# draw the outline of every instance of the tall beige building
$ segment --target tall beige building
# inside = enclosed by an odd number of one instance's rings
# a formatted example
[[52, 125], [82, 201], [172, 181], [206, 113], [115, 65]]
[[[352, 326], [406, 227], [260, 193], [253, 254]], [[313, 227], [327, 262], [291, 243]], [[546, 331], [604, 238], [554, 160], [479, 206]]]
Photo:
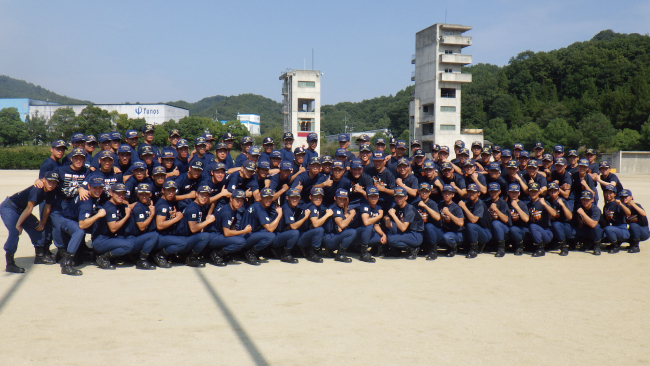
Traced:
[[475, 130], [461, 129], [461, 84], [472, 82], [472, 75], [467, 73], [461, 73], [461, 67], [472, 63], [472, 56], [462, 53], [464, 48], [472, 45], [472, 37], [462, 35], [473, 28], [469, 26], [437, 23], [416, 33], [416, 52], [411, 59], [415, 67], [411, 80], [415, 82], [415, 91], [409, 107], [409, 130], [411, 139], [420, 139], [426, 152], [430, 151], [430, 147], [433, 143], [443, 146], [449, 146], [453, 157], [453, 145], [456, 140], [463, 140], [468, 147], [474, 141], [483, 141], [483, 130]]
[[[294, 148], [301, 146], [307, 148], [307, 138], [308, 134], [314, 132], [318, 134], [320, 140], [320, 81], [323, 74], [317, 70], [291, 70], [282, 73], [279, 79], [283, 81], [282, 89], [282, 93], [284, 97], [283, 102], [282, 112], [284, 116], [283, 123], [283, 132], [292, 132], [295, 139], [294, 144]], [[317, 150], [320, 155], [320, 142]]]

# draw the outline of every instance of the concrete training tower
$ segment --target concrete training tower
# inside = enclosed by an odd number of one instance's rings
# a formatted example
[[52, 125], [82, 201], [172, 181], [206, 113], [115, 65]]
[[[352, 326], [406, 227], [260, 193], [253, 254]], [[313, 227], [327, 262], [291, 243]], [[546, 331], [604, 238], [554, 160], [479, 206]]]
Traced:
[[[312, 132], [319, 134], [319, 144], [316, 150], [320, 153], [320, 82], [322, 74], [319, 70], [297, 70], [293, 69], [282, 73], [279, 79], [283, 81], [282, 89], [282, 93], [284, 97], [282, 110], [283, 116], [283, 132], [289, 132], [293, 133], [295, 139], [293, 147], [295, 148], [301, 146], [307, 149], [307, 135]], [[277, 145], [282, 142], [276, 142]]]

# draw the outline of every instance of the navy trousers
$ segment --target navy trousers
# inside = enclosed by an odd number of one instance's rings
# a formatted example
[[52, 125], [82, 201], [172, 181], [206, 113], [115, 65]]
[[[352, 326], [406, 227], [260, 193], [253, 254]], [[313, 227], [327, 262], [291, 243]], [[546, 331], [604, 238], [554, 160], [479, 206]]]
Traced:
[[314, 228], [301, 233], [296, 244], [301, 248], [305, 248], [310, 246], [314, 248], [321, 248], [322, 242], [324, 235], [324, 230], [321, 226], [317, 228]]
[[59, 214], [53, 229], [53, 239], [54, 243], [59, 250], [66, 250], [71, 253], [75, 253], [78, 249], [82, 242], [84, 242], [86, 231], [80, 228], [79, 227], [79, 222], [66, 218]]
[[357, 236], [357, 233], [355, 229], [346, 229], [339, 233], [330, 233], [324, 234], [322, 243], [325, 249], [333, 250], [339, 247], [339, 246], [344, 249], [347, 249]]
[[296, 244], [300, 236], [299, 230], [287, 230], [282, 232], [277, 233], [274, 241], [272, 245], [273, 248], [280, 248], [282, 247], [291, 250]]
[[551, 228], [553, 235], [554, 239], [560, 242], [573, 238], [575, 234], [573, 227], [568, 223], [564, 222], [554, 221]]
[[356, 229], [357, 233], [357, 239], [360, 245], [367, 246], [377, 245], [380, 244], [381, 237], [374, 229], [374, 225], [367, 226], [363, 226]]
[[160, 235], [158, 241], [157, 250], [165, 249], [165, 252], [169, 254], [184, 253], [190, 252], [192, 250], [196, 253], [200, 253], [208, 244], [210, 240], [210, 233], [198, 233], [187, 237], [182, 236], [164, 235]]
[[612, 243], [616, 241], [620, 242], [625, 241], [630, 238], [630, 233], [627, 227], [627, 224], [622, 224], [615, 226], [608, 226], [604, 228], [604, 232], [605, 236], [610, 243]]
[[[16, 252], [19, 239], [18, 231], [15, 227], [22, 212], [8, 197], [0, 206], [0, 216], [8, 231], [8, 236], [3, 249], [8, 253], [13, 254]], [[32, 243], [35, 247], [44, 246], [44, 233], [41, 231], [36, 231], [35, 229], [38, 225], [38, 219], [31, 213], [24, 221], [22, 225], [24, 232], [26, 232], [30, 238]]]
[[100, 235], [92, 240], [93, 248], [98, 254], [102, 254], [110, 252], [115, 256], [122, 256], [128, 254], [132, 252], [135, 245], [134, 241], [128, 238], [124, 237], [118, 237], [112, 238]]
[[530, 224], [529, 228], [529, 232], [533, 242], [536, 245], [544, 245], [548, 243], [552, 240], [553, 236], [551, 229], [542, 228], [542, 227], [536, 224]]
[[262, 250], [272, 244], [275, 238], [275, 234], [268, 231], [264, 229], [262, 231], [246, 234], [244, 237], [246, 241], [245, 248], [253, 248], [258, 251]]
[[636, 223], [630, 223], [629, 225], [630, 239], [634, 240], [643, 241], [648, 240], [650, 237], [650, 230], [647, 226], [643, 227], [639, 225]]
[[466, 223], [463, 235], [464, 239], [467, 244], [477, 243], [483, 245], [490, 241], [492, 237], [491, 231], [487, 228], [484, 228], [477, 224], [471, 223]]

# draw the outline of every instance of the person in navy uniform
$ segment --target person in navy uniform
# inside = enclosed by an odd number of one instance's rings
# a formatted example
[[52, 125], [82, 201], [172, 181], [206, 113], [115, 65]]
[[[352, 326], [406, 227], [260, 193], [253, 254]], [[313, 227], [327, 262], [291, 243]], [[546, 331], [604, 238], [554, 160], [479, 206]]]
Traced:
[[475, 159], [473, 160], [478, 161], [480, 159], [480, 155], [482, 150], [483, 145], [482, 144], [480, 141], [475, 141], [471, 143], [470, 149], [472, 153], [472, 159]]
[[279, 150], [281, 154], [281, 157], [283, 161], [292, 161], [294, 157], [293, 154], [293, 147], [294, 137], [292, 133], [291, 132], [287, 132], [285, 133], [284, 133], [282, 138], [283, 148]]
[[215, 157], [213, 153], [211, 152], [216, 140], [211, 133], [205, 133], [200, 136], [205, 139], [206, 143], [206, 150], [204, 154], [205, 158], [205, 163], [207, 164], [212, 161], [214, 161]]
[[282, 158], [281, 152], [278, 150], [272, 150], [269, 157], [270, 165], [270, 174], [277, 174], [279, 171]]
[[349, 192], [351, 184], [348, 178], [344, 176], [345, 171], [346, 171], [344, 163], [340, 161], [334, 161], [333, 163], [331, 175], [327, 176], [321, 174], [321, 176], [315, 186], [323, 188], [324, 194], [323, 205], [330, 206], [335, 203], [335, 195], [338, 189], [343, 189]]
[[215, 204], [215, 210], [228, 203], [228, 200], [231, 195], [230, 191], [227, 190], [226, 172], [225, 163], [215, 163], [212, 167], [209, 177], [201, 182], [200, 185], [208, 185], [211, 189], [211, 196], [209, 200], [209, 204]]
[[[321, 172], [322, 174], [327, 176], [331, 175], [332, 167], [334, 161], [332, 157], [328, 155], [325, 155], [320, 157], [321, 167]], [[349, 167], [349, 161], [346, 165], [346, 168]]]
[[[479, 173], [487, 174], [488, 167], [491, 161], [491, 157], [492, 157], [490, 148], [488, 147], [483, 147], [480, 153], [480, 158], [476, 160], [475, 161], [479, 168]], [[495, 163], [498, 165], [499, 167], [499, 163]]]
[[378, 204], [379, 198], [379, 190], [373, 186], [369, 186], [366, 192], [367, 201], [361, 204], [359, 208], [360, 217], [360, 222], [357, 229], [357, 238], [360, 242], [360, 256], [359, 260], [365, 262], [374, 263], [375, 260], [368, 251], [370, 247], [378, 247], [387, 244], [387, 237], [382, 229], [380, 220], [383, 218], [384, 212]]
[[256, 165], [255, 162], [249, 160], [243, 163], [242, 170], [241, 170], [230, 175], [227, 182], [227, 188], [231, 193], [235, 190], [239, 189], [244, 191], [248, 200], [254, 197], [254, 192], [258, 192], [259, 188], [257, 181], [257, 177], [255, 173], [256, 169]]
[[180, 175], [179, 171], [175, 164], [176, 159], [173, 153], [170, 149], [163, 149], [160, 153], [160, 166], [164, 168], [163, 172], [164, 172], [166, 176], [173, 177]]
[[143, 142], [138, 145], [138, 152], [145, 145], [151, 146], [157, 159], [161, 157], [161, 151], [157, 147], [153, 145], [154, 135], [154, 126], [151, 124], [146, 124], [143, 126], [141, 131], [142, 133]]
[[423, 164], [423, 173], [421, 177], [419, 177], [419, 183], [428, 183], [430, 187], [430, 194], [429, 198], [433, 200], [437, 203], [442, 201], [442, 193], [443, 183], [437, 175], [436, 166], [434, 162], [430, 159], [426, 159]]
[[391, 151], [391, 156], [389, 160], [385, 164], [386, 168], [395, 176], [397, 175], [397, 164], [401, 158], [405, 157], [406, 151], [406, 142], [402, 140], [396, 140], [395, 151]]
[[466, 197], [467, 193], [466, 187], [465, 180], [461, 175], [454, 172], [454, 165], [448, 162], [444, 162], [441, 166], [441, 174], [440, 178], [444, 186], [445, 185], [449, 185], [454, 188], [455, 196], [454, 200], [457, 202]]
[[317, 151], [315, 150], [318, 144], [318, 136], [316, 133], [312, 132], [313, 133], [309, 133], [307, 137], [308, 147], [305, 151], [306, 154], [305, 157], [303, 164], [304, 167], [307, 168], [310, 160], [314, 157], [318, 157], [319, 155]]
[[491, 219], [491, 230], [492, 236], [497, 242], [497, 249], [495, 257], [504, 257], [505, 253], [505, 239], [510, 237], [510, 229], [512, 225], [512, 221], [510, 215], [510, 210], [507, 203], [505, 201], [501, 196], [502, 188], [497, 182], [492, 182], [488, 184], [488, 192], [490, 200], [486, 202], [487, 210]]
[[[275, 250], [283, 247], [283, 252], [279, 257], [282, 262], [291, 263], [298, 263], [297, 259], [293, 258], [291, 252], [296, 243], [297, 245], [301, 235], [300, 229], [309, 218], [310, 214], [309, 210], [303, 210], [298, 207], [300, 199], [300, 191], [294, 188], [288, 190], [286, 197], [286, 201], [282, 206], [282, 219], [276, 231], [276, 238], [272, 245]], [[302, 249], [312, 243], [303, 239]], [[305, 256], [309, 261], [309, 254]], [[320, 242], [315, 249], [320, 247]], [[322, 234], [319, 239], [322, 241]], [[278, 253], [273, 253], [278, 257]]]
[[210, 159], [206, 156], [207, 148], [207, 143], [204, 137], [201, 136], [194, 139], [194, 151], [190, 159], [190, 166], [195, 161], [200, 160], [203, 164], [205, 167], [209, 161], [214, 159]]
[[459, 244], [463, 242], [463, 233], [465, 222], [465, 218], [462, 209], [454, 202], [455, 190], [453, 186], [447, 184], [443, 186], [442, 193], [443, 201], [440, 202], [439, 206], [442, 219], [441, 221], [443, 233], [443, 242], [448, 248], [446, 255], [447, 257], [451, 257], [455, 256]]
[[126, 144], [122, 144], [118, 149], [117, 160], [114, 164], [122, 173], [122, 175], [125, 181], [129, 179], [127, 178], [132, 174], [130, 170], [133, 162], [140, 159], [132, 159], [132, 154], [131, 150], [132, 150], [130, 146]]
[[553, 158], [555, 162], [556, 160], [557, 162], [558, 158], [564, 157], [564, 146], [560, 145], [555, 145], [553, 149]]
[[[162, 268], [172, 268], [168, 260], [168, 256], [191, 252], [196, 254], [202, 252], [210, 241], [210, 234], [206, 232], [188, 233], [188, 220], [183, 221], [184, 217], [184, 213], [177, 209], [176, 194], [177, 184], [172, 180], [166, 180], [163, 186], [162, 197], [155, 203], [155, 223], [159, 236], [157, 248], [154, 258], [157, 265]], [[199, 266], [196, 260], [191, 260], [188, 265], [195, 266]], [[183, 224], [182, 228], [178, 227]], [[191, 214], [189, 210], [187, 213]]]
[[245, 236], [246, 242], [245, 246], [248, 250], [245, 254], [245, 262], [252, 265], [260, 265], [258, 253], [271, 245], [275, 239], [276, 235], [275, 232], [282, 218], [282, 208], [277, 206], [273, 201], [274, 191], [269, 188], [265, 188], [260, 191], [261, 200], [252, 204], [245, 212], [239, 226], [240, 230], [249, 224], [253, 230]]
[[310, 222], [311, 211], [300, 204], [301, 193], [298, 189], [292, 188], [287, 191], [285, 203], [282, 206], [283, 218], [281, 225], [280, 232], [291, 230], [297, 230], [300, 235], [296, 244], [299, 248], [304, 258], [315, 263], [321, 263], [323, 262], [318, 253], [321, 247], [324, 234], [323, 227], [311, 227]]
[[[488, 165], [487, 170], [487, 175], [485, 175], [485, 181], [488, 186], [488, 194], [481, 197], [486, 201], [490, 201], [491, 197], [489, 193], [489, 186], [491, 183], [495, 183], [499, 185], [500, 196], [506, 196], [508, 184], [505, 179], [501, 173], [500, 167], [498, 163], [493, 162]], [[504, 170], [508, 169], [506, 167]]]
[[[367, 173], [368, 169], [372, 168], [374, 166], [371, 161], [372, 152], [371, 148], [369, 144], [362, 144], [359, 148], [359, 158], [361, 161], [365, 172]], [[343, 150], [343, 155], [345, 155], [345, 150]], [[339, 149], [336, 150], [339, 151]], [[347, 160], [347, 155], [346, 158]]]
[[[526, 169], [526, 173], [523, 174], [522, 179], [525, 181], [528, 188], [521, 186], [526, 195], [532, 183], [536, 183], [540, 190], [539, 193], [542, 197], [546, 195], [546, 191], [547, 181], [545, 177], [539, 173], [539, 168], [537, 160], [533, 159], [530, 159], [527, 164]], [[531, 197], [527, 197], [529, 198], [524, 199], [525, 201], [529, 201]]]
[[412, 172], [416, 177], [421, 175], [424, 159], [425, 161], [425, 154], [422, 149], [418, 148], [413, 153], [413, 157], [410, 162], [410, 167]]
[[291, 181], [292, 165], [290, 161], [282, 161], [280, 165], [280, 172], [269, 177], [269, 188], [272, 188], [276, 193], [273, 200], [280, 200], [281, 207], [286, 201], [286, 192], [290, 189]]
[[529, 212], [529, 231], [533, 246], [535, 247], [532, 257], [539, 257], [545, 255], [545, 245], [549, 243], [553, 238], [553, 234], [551, 230], [551, 222], [550, 217], [557, 215], [556, 210], [551, 207], [541, 196], [542, 189], [538, 183], [534, 182], [529, 185], [529, 194], [530, 200], [527, 205]]
[[628, 217], [632, 214], [630, 209], [620, 200], [616, 198], [617, 193], [616, 186], [609, 184], [604, 187], [604, 200], [605, 200], [602, 217], [604, 226], [604, 236], [610, 243], [607, 253], [614, 254], [619, 252], [621, 242], [629, 240], [630, 235], [626, 219]]
[[[82, 133], [74, 133], [71, 138], [71, 146], [73, 150], [79, 148], [80, 148], [84, 151], [85, 163], [88, 168], [92, 160], [92, 155], [85, 151], [86, 141], [86, 136]], [[61, 166], [70, 165], [71, 161], [70, 159], [72, 152], [63, 157], [61, 161]]]
[[244, 214], [244, 204], [246, 196], [244, 191], [237, 189], [232, 192], [231, 197], [228, 203], [216, 209], [214, 213], [215, 219], [214, 226], [216, 230], [211, 236], [209, 244], [209, 249], [211, 249], [210, 258], [213, 264], [217, 266], [226, 266], [231, 255], [243, 249], [246, 243], [245, 235], [251, 233], [252, 228], [249, 224], [239, 231], [237, 227]]
[[231, 174], [241, 169], [232, 166], [233, 162], [231, 158], [229, 161], [228, 156], [229, 156], [227, 146], [224, 142], [216, 143], [215, 150], [214, 160], [207, 165], [218, 163], [223, 163], [226, 169], [226, 174]]
[[47, 172], [56, 171], [61, 165], [61, 160], [65, 153], [67, 149], [67, 145], [64, 140], [57, 140], [52, 142], [50, 150], [51, 154], [41, 165], [39, 171], [39, 179], [43, 178]]
[[343, 134], [339, 134], [338, 139], [339, 148], [345, 149], [346, 155], [346, 160], [351, 160], [355, 158], [354, 154], [349, 151], [350, 141], [350, 135], [346, 133], [341, 133]]
[[566, 168], [567, 168], [567, 160], [563, 157], [558, 157], [555, 162], [555, 170], [551, 172], [550, 176], [547, 180], [549, 184], [554, 182], [558, 185], [559, 193], [562, 198], [568, 201], [571, 201], [573, 206], [574, 198], [571, 191], [572, 179], [571, 175]]
[[310, 216], [308, 223], [308, 228], [311, 229], [321, 228], [323, 231], [323, 236], [322, 247], [326, 247], [325, 236], [331, 233], [333, 228], [332, 222], [333, 210], [322, 204], [323, 200], [323, 189], [318, 187], [312, 187], [309, 197], [310, 199], [310, 203], [306, 205], [306, 210], [309, 210]]
[[129, 222], [126, 230], [128, 237], [134, 239], [135, 245], [132, 254], [138, 254], [139, 258], [136, 263], [136, 268], [149, 270], [157, 268], [148, 261], [149, 256], [157, 247], [159, 238], [159, 234], [156, 230], [156, 225], [155, 216], [156, 212], [155, 207], [151, 198], [151, 183], [139, 183], [136, 190], [138, 200], [132, 208], [131, 217], [131, 221]]
[[544, 142], [535, 142], [533, 150], [533, 156], [530, 158], [532, 159], [541, 161], [545, 150]]
[[600, 209], [594, 204], [594, 197], [591, 191], [585, 190], [580, 195], [581, 204], [578, 207], [574, 216], [574, 227], [576, 232], [575, 236], [577, 240], [584, 240], [585, 244], [585, 251], [590, 245], [593, 249], [593, 255], [601, 255], [601, 249], [600, 249], [603, 230], [599, 224], [601, 213]]
[[[594, 200], [594, 204], [597, 205], [598, 199], [597, 191], [594, 189], [595, 185], [591, 175], [589, 173], [589, 163], [587, 159], [580, 159], [578, 163], [578, 170], [572, 174], [572, 183], [571, 190], [576, 198], [582, 197], [582, 192], [587, 191], [591, 193]], [[575, 204], [576, 208], [580, 206], [582, 200], [581, 200]]]
[[[227, 132], [222, 135], [222, 142], [226, 144], [227, 150], [226, 161], [225, 163], [228, 168], [229, 165], [232, 169], [232, 167], [236, 167], [236, 165], [235, 160], [234, 162], [230, 153], [234, 146], [234, 142], [235, 140], [233, 134], [229, 132]], [[252, 144], [252, 140], [251, 138], [251, 142]]]
[[438, 256], [437, 250], [439, 243], [441, 243], [443, 235], [441, 228], [441, 217], [438, 206], [430, 197], [431, 191], [431, 187], [428, 183], [424, 182], [420, 183], [418, 192], [419, 196], [412, 204], [418, 211], [424, 224], [424, 228], [423, 233], [425, 242], [428, 246], [428, 251], [427, 260], [435, 260]]
[[[418, 191], [419, 183], [418, 179], [411, 171], [412, 166], [406, 158], [401, 158], [398, 162], [397, 170], [398, 174], [395, 178], [395, 186], [400, 187], [405, 189], [407, 193], [407, 199], [408, 203], [412, 203], [418, 196]], [[420, 171], [422, 170], [422, 166], [420, 166]], [[418, 175], [422, 176], [421, 174]]]
[[[24, 229], [30, 237], [36, 253], [34, 264], [55, 264], [54, 259], [44, 254], [45, 236], [43, 232], [49, 218], [50, 210], [56, 199], [56, 188], [60, 177], [56, 171], [45, 172], [41, 179], [42, 189], [32, 185], [24, 190], [6, 198], [0, 206], [0, 215], [8, 231], [8, 236], [4, 246], [6, 254], [6, 272], [24, 273], [25, 269], [16, 265], [14, 258], [20, 236]], [[33, 209], [41, 202], [45, 203], [40, 222], [32, 213]]]
[[86, 135], [85, 139], [86, 143], [84, 148], [87, 154], [87, 158], [86, 163], [87, 167], [90, 167], [90, 163], [91, 163], [94, 151], [96, 149], [97, 145], [97, 138], [93, 135]]
[[[329, 223], [329, 231], [326, 227], [323, 242], [323, 246], [330, 256], [336, 261], [347, 263], [351, 262], [350, 258], [346, 256], [346, 252], [349, 247], [357, 236], [357, 232], [353, 227], [357, 212], [355, 209], [349, 209], [348, 191], [340, 188], [335, 192], [336, 199], [334, 204], [328, 207], [333, 212], [332, 217]], [[334, 250], [337, 250], [336, 256], [332, 255]], [[322, 204], [321, 208], [326, 205]]]
[[196, 190], [201, 182], [201, 177], [204, 167], [203, 161], [197, 159], [193, 161], [191, 166], [187, 173], [179, 175], [175, 180], [178, 189], [176, 197], [179, 209], [182, 210], [193, 200], [198, 196]]
[[406, 250], [406, 259], [412, 260], [417, 258], [418, 251], [423, 239], [422, 233], [424, 230], [424, 224], [420, 215], [416, 208], [407, 202], [407, 194], [405, 189], [399, 187], [395, 189], [395, 204], [392, 208], [388, 209], [387, 215], [386, 226], [388, 231], [387, 240], [389, 246], [398, 250]]
[[169, 132], [168, 136], [168, 140], [170, 144], [170, 145], [166, 147], [172, 149], [176, 158], [178, 151], [178, 143], [180, 142], [181, 138], [180, 131], [177, 129], [171, 129]]
[[187, 140], [181, 139], [177, 141], [176, 147], [173, 151], [175, 154], [175, 159], [174, 164], [178, 169], [180, 175], [187, 172], [189, 169], [190, 164], [188, 158], [189, 160], [189, 146]]
[[476, 184], [472, 183], [467, 186], [467, 200], [462, 200], [458, 202], [458, 206], [462, 208], [465, 219], [465, 228], [463, 232], [463, 238], [465, 243], [469, 245], [469, 250], [465, 258], [476, 258], [479, 252], [483, 252], [478, 247], [480, 244], [483, 248], [492, 238], [491, 229], [491, 221], [490, 214], [487, 207], [483, 201], [479, 199], [480, 188]]
[[470, 159], [466, 159], [462, 165], [463, 176], [465, 180], [466, 188], [470, 184], [476, 184], [479, 189], [479, 194], [485, 196], [487, 193], [487, 185], [485, 175], [476, 173], [476, 165], [474, 161]]
[[291, 160], [292, 164], [292, 175], [291, 182], [300, 174], [306, 171], [305, 163], [305, 159], [306, 153], [305, 149], [301, 147], [297, 147], [294, 151], [293, 159]]
[[275, 146], [273, 138], [269, 137], [265, 137], [263, 140], [262, 145], [262, 150], [261, 152], [259, 161], [268, 161], [270, 164], [270, 155], [272, 151], [273, 151]]
[[355, 159], [350, 162], [350, 170], [346, 173], [351, 185], [348, 199], [350, 208], [355, 209], [366, 199], [366, 189], [371, 186], [374, 186], [372, 178], [368, 174], [363, 171], [361, 160]]
[[183, 218], [177, 226], [174, 234], [178, 236], [199, 236], [197, 242], [186, 257], [186, 265], [192, 267], [206, 267], [199, 258], [200, 255], [211, 240], [211, 233], [205, 229], [212, 225], [216, 220], [215, 216], [209, 213], [210, 206], [209, 202], [211, 191], [210, 187], [206, 185], [200, 185], [196, 188], [195, 195], [195, 199], [188, 204], [183, 210]]
[[513, 183], [508, 186], [508, 197], [507, 202], [509, 207], [511, 220], [513, 225], [510, 229], [510, 236], [514, 249], [514, 255], [519, 256], [523, 255], [524, 238], [529, 232], [529, 222], [528, 205], [519, 199], [521, 187], [517, 184]]
[[567, 169], [571, 175], [576, 172], [578, 171], [578, 166], [579, 156], [578, 151], [573, 149], [568, 151], [567, 156], [568, 165]]
[[[134, 129], [130, 129], [125, 132], [125, 139], [124, 143], [119, 146], [125, 145], [129, 146], [131, 151], [132, 155], [136, 157], [138, 156], [138, 151], [140, 150], [137, 150], [138, 145], [139, 133]], [[117, 153], [119, 152], [119, 147], [118, 145], [118, 150], [114, 151]]]
[[642, 206], [634, 201], [631, 190], [624, 189], [618, 194], [623, 203], [627, 206], [631, 213], [630, 215], [626, 217], [626, 222], [628, 223], [630, 235], [628, 253], [639, 253], [640, 251], [639, 242], [647, 240], [650, 238], [650, 231], [648, 225], [648, 220], [645, 211]]
[[123, 183], [114, 183], [111, 187], [111, 199], [103, 205], [104, 215], [99, 217], [95, 223], [92, 234], [93, 249], [98, 254], [96, 261], [99, 267], [103, 269], [115, 269], [115, 267], [111, 262], [112, 258], [119, 257], [131, 253], [135, 246], [135, 241], [126, 237], [126, 228], [130, 218], [131, 212], [131, 208], [126, 205], [126, 189]]
[[546, 201], [555, 211], [555, 215], [550, 215], [552, 230], [554, 239], [556, 240], [560, 249], [560, 256], [567, 256], [569, 253], [569, 244], [567, 243], [567, 239], [572, 239], [574, 235], [573, 229], [571, 225], [571, 221], [573, 217], [573, 201], [567, 201], [560, 195], [561, 189], [557, 182], [553, 181], [547, 185], [547, 196]]
[[507, 165], [508, 162], [512, 160], [512, 151], [508, 149], [504, 149], [502, 152], [500, 161], [499, 165], [500, 169], [505, 169]]
[[379, 204], [385, 211], [391, 206], [394, 201], [393, 196], [395, 187], [395, 177], [392, 172], [387, 169], [384, 153], [380, 151], [375, 151], [373, 154], [373, 161], [374, 167], [368, 170], [367, 173], [371, 178], [375, 187], [377, 187], [380, 192]]
[[609, 162], [605, 161], [600, 161], [599, 167], [600, 175], [596, 175], [596, 182], [600, 183], [602, 190], [603, 188], [603, 193], [606, 186], [610, 184], [615, 186], [617, 195], [624, 188], [622, 184], [616, 175], [610, 172], [610, 166]]
[[308, 170], [300, 174], [293, 180], [291, 188], [296, 188], [301, 190], [301, 195], [303, 203], [309, 202], [309, 196], [311, 188], [317, 185], [322, 176], [321, 172], [320, 174], [321, 166], [320, 159], [317, 157], [312, 157], [310, 161], [308, 166]]
[[153, 184], [152, 180], [147, 176], [147, 172], [145, 163], [141, 161], [136, 161], [131, 167], [131, 171], [132, 175], [127, 179], [125, 183], [126, 193], [126, 198], [129, 204], [134, 203], [138, 201], [137, 190], [138, 185], [142, 183]]
[[517, 160], [518, 160], [521, 153], [524, 149], [523, 144], [521, 143], [515, 143], [512, 150], [513, 152], [513, 158]]
[[241, 140], [240, 144], [242, 152], [236, 157], [235, 162], [235, 167], [242, 167], [242, 166], [246, 160], [250, 160], [250, 157], [248, 155], [248, 149], [250, 149], [253, 145], [253, 141], [252, 137], [248, 136], [244, 136]]

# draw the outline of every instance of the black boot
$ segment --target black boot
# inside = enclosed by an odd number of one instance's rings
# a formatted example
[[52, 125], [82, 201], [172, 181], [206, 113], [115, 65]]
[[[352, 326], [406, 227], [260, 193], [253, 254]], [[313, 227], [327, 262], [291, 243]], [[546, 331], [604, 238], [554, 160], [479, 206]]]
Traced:
[[601, 242], [599, 241], [593, 243], [593, 255], [599, 256], [600, 254], [601, 256]]
[[25, 269], [16, 265], [15, 262], [13, 253], [6, 253], [6, 272], [15, 273], [24, 273]]
[[[271, 253], [274, 259], [282, 260], [281, 259], [282, 257], [275, 248], [270, 248]], [[266, 255], [263, 256], [266, 258]]]
[[55, 256], [55, 262], [60, 264], [61, 268], [63, 266], [63, 262], [62, 260], [64, 256], [66, 251], [64, 249], [60, 249], [59, 247]]
[[56, 262], [55, 256], [50, 250], [50, 244], [45, 244], [43, 247], [43, 255], [53, 261], [55, 262], [53, 264], [57, 263]]
[[359, 260], [365, 262], [370, 263], [374, 263], [376, 262], [375, 258], [372, 257], [368, 250], [368, 246], [366, 246], [362, 245], [361, 247], [360, 245], [360, 256]]
[[245, 262], [252, 265], [259, 265], [260, 263], [259, 259], [257, 255], [259, 251], [254, 248], [251, 248], [250, 250], [245, 253]]
[[515, 256], [519, 256], [523, 255], [523, 242], [520, 242], [515, 244], [515, 250], [514, 254]]
[[189, 255], [187, 257], [185, 263], [187, 266], [199, 268], [201, 267], [205, 267], [205, 264], [200, 261], [199, 258], [199, 254], [195, 253], [192, 250]]
[[612, 242], [609, 247], [608, 253], [613, 254], [619, 253], [620, 247], [620, 242], [616, 241], [614, 242]]
[[44, 247], [37, 247], [39, 246], [35, 247], [35, 255], [34, 264], [54, 264], [56, 263], [53, 258], [44, 255]]
[[334, 258], [335, 261], [337, 261], [345, 263], [350, 263], [352, 260], [348, 257], [346, 255], [346, 250], [343, 248], [339, 246], [337, 253]]
[[446, 257], [454, 257], [456, 255], [457, 251], [457, 246], [453, 246], [455, 247], [448, 249], [446, 253]]
[[61, 273], [73, 276], [79, 276], [83, 274], [81, 270], [78, 270], [72, 267], [72, 260], [73, 254], [66, 251], [64, 251], [63, 256], [61, 260]]
[[154, 257], [155, 264], [162, 268], [171, 268], [171, 264], [170, 263], [167, 259], [167, 254], [164, 248], [162, 250], [155, 254]]
[[467, 253], [466, 258], [476, 258], [478, 253], [477, 254], [478, 248], [478, 243], [472, 243], [471, 242], [470, 247], [468, 254]]
[[293, 257], [291, 253], [291, 250], [285, 247], [282, 255], [280, 259], [282, 262], [289, 263], [298, 263], [298, 260]]
[[150, 264], [148, 261], [149, 254], [147, 253], [141, 252], [139, 258], [136, 263], [136, 267], [137, 269], [150, 270], [154, 270], [156, 269], [155, 265]]
[[107, 252], [103, 254], [98, 256], [97, 255], [96, 263], [103, 269], [107, 269], [114, 270], [115, 266], [110, 261], [113, 256], [111, 252]]
[[437, 244], [433, 244], [430, 249], [428, 254], [426, 258], [426, 260], [433, 260], [437, 259], [438, 255], [438, 251]]
[[210, 253], [210, 257], [212, 262], [215, 266], [225, 266], [228, 264], [227, 263], [224, 258], [227, 254], [221, 248], [219, 251], [215, 250]]
[[495, 255], [495, 257], [504, 257], [505, 253], [505, 241], [499, 241], [498, 244], [497, 251]]
[[419, 247], [410, 247], [407, 249], [407, 253], [404, 259], [413, 260], [417, 259], [417, 256], [419, 251]]
[[315, 248], [312, 246], [309, 247], [309, 252], [305, 257], [307, 260], [316, 263], [323, 263], [323, 259], [319, 256], [317, 248]]
[[639, 241], [640, 240], [629, 240], [629, 244], [628, 253], [638, 253], [640, 252]]
[[567, 244], [566, 241], [566, 240], [559, 243], [560, 249], [560, 256], [568, 256], [569, 252], [569, 244]]

